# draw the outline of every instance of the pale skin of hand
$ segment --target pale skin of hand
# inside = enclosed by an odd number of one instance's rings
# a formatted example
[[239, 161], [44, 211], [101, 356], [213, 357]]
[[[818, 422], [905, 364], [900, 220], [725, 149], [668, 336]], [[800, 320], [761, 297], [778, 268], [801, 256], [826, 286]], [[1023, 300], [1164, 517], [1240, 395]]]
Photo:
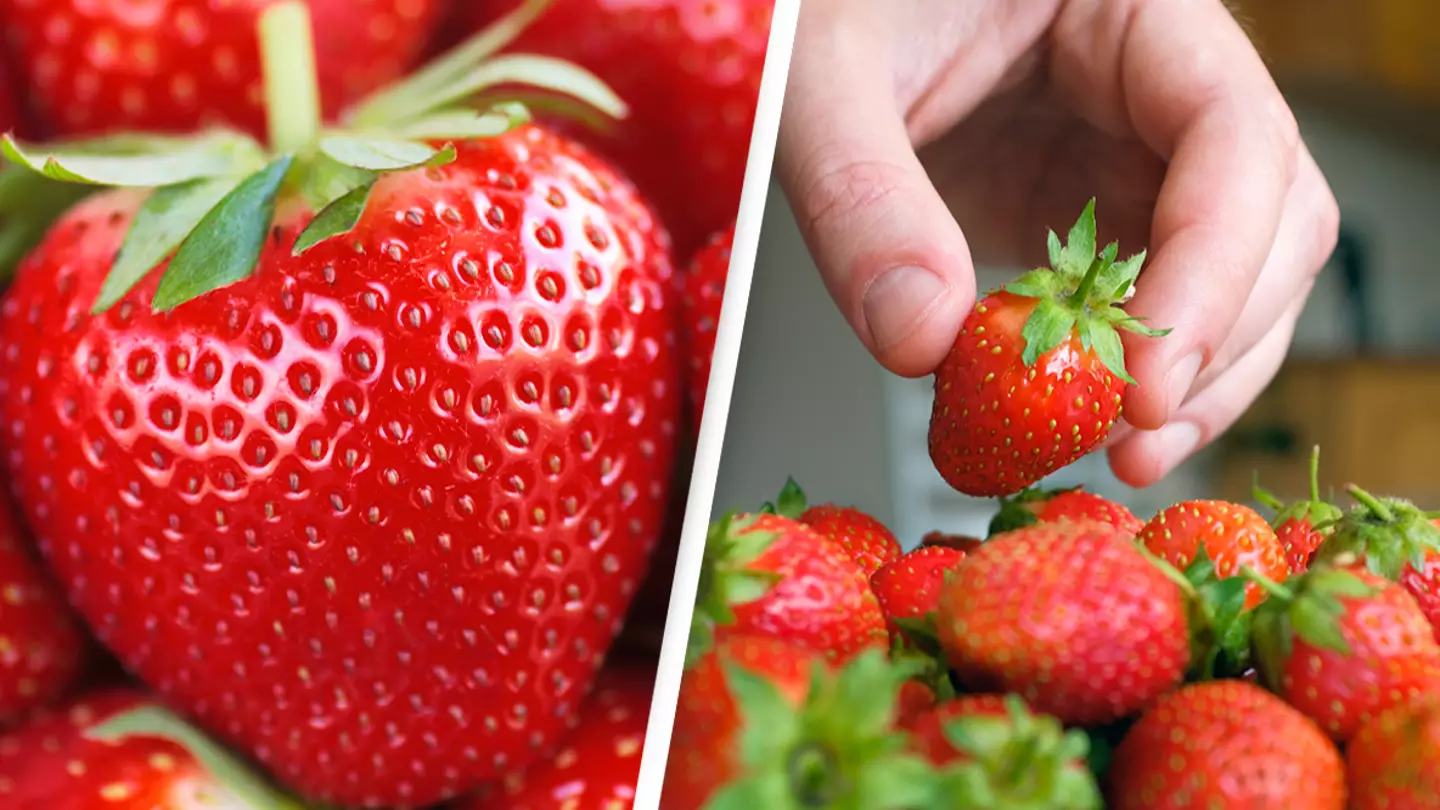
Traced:
[[1047, 227], [1063, 235], [1090, 197], [1096, 197], [1101, 243], [1118, 238], [1122, 257], [1148, 248], [1148, 258], [1127, 311], [1173, 331], [1161, 340], [1125, 335], [1126, 365], [1135, 380], [1107, 449], [1115, 475], [1135, 487], [1152, 484], [1231, 425], [1277, 373], [1314, 278], [1334, 249], [1340, 213], [1326, 181], [1299, 136], [1295, 120], [1253, 45], [1219, 0], [808, 0], [802, 7], [781, 125], [776, 170], [831, 295], [860, 338], [885, 367], [905, 377], [932, 374], [949, 350], [975, 299], [974, 263], [1024, 267], [1044, 265]]

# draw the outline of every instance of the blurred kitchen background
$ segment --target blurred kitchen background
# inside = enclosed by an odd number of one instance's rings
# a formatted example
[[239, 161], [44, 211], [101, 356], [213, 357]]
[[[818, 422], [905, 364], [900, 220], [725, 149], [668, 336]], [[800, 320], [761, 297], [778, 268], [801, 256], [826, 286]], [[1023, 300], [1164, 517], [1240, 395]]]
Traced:
[[[1253, 472], [1284, 500], [1304, 494], [1309, 447], [1322, 445], [1321, 484], [1326, 490], [1352, 482], [1440, 509], [1440, 2], [1430, 0], [1248, 0], [1230, 3], [1256, 39], [1294, 107], [1307, 143], [1334, 189], [1344, 215], [1341, 243], [1309, 299], [1286, 366], [1272, 386], [1231, 431], [1160, 484], [1145, 490], [1130, 490], [1112, 477], [1103, 454], [1095, 454], [1054, 476], [1052, 485], [1081, 484], [1128, 504], [1143, 520], [1174, 501], [1208, 496], [1248, 502]], [[849, 330], [823, 288], [778, 186], [769, 195], [718, 482], [715, 514], [733, 507], [751, 508], [774, 496], [789, 474], [816, 500], [859, 506], [886, 522], [908, 548], [930, 529], [982, 534], [994, 507], [951, 491], [933, 469], [926, 448], [932, 379], [904, 380], [884, 373]], [[984, 271], [979, 281], [982, 290], [1004, 282], [1007, 272]]]

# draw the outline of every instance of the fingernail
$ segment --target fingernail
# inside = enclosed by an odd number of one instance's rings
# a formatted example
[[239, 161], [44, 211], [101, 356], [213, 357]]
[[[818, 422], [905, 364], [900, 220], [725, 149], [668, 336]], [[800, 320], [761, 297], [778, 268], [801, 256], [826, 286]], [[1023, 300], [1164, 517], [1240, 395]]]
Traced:
[[934, 310], [949, 287], [945, 280], [930, 270], [920, 267], [908, 266], [892, 269], [872, 281], [864, 293], [862, 311], [870, 333], [872, 346], [877, 351], [886, 349], [904, 340], [920, 326]]
[[1166, 377], [1165, 383], [1168, 397], [1167, 404], [1167, 417], [1175, 414], [1184, 402], [1185, 398], [1198, 375], [1201, 363], [1201, 354], [1197, 351], [1186, 356], [1172, 366]]
[[1158, 432], [1154, 439], [1160, 464], [1160, 476], [1166, 475], [1187, 458], [1196, 449], [1201, 437], [1199, 426], [1189, 422], [1174, 422], [1167, 425]]

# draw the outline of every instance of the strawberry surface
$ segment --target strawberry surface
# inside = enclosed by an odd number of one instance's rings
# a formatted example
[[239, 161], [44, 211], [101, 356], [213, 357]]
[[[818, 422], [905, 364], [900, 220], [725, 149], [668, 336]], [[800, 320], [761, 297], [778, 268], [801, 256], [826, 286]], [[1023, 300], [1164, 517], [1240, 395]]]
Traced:
[[686, 380], [691, 406], [692, 431], [698, 434], [709, 380], [717, 328], [730, 261], [734, 230], [733, 226], [717, 234], [693, 258], [681, 276], [682, 293], [681, 298], [682, 332], [687, 365]]
[[1126, 506], [1076, 486], [1070, 489], [1058, 490], [1029, 489], [1014, 497], [1003, 500], [1000, 509], [990, 523], [989, 534], [993, 535], [1036, 523], [1051, 523], [1063, 520], [1092, 520], [1112, 525], [1126, 534], [1135, 535], [1144, 525]]
[[903, 631], [896, 623], [897, 619], [923, 619], [938, 608], [947, 573], [954, 570], [965, 558], [966, 552], [942, 546], [929, 546], [916, 549], [883, 566], [870, 577], [870, 584], [894, 636], [902, 635]]
[[1440, 696], [1430, 694], [1384, 712], [1362, 726], [1346, 748], [1346, 771], [1350, 792], [1350, 810], [1393, 810], [1431, 807], [1440, 795]]
[[[1187, 568], [1202, 550], [1212, 560], [1217, 574], [1222, 578], [1237, 576], [1247, 567], [1274, 581], [1284, 581], [1291, 571], [1283, 546], [1267, 521], [1248, 507], [1222, 501], [1204, 500], [1184, 502], [1165, 508], [1140, 530], [1137, 537], [1149, 551], [1179, 569]], [[1251, 609], [1264, 599], [1266, 593], [1257, 583], [1247, 583], [1246, 606]]]

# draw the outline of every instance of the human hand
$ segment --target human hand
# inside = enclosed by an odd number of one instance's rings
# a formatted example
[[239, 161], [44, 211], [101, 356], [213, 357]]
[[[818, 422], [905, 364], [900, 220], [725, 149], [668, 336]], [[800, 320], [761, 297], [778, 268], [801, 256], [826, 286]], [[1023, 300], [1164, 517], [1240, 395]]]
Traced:
[[1127, 368], [1135, 379], [1109, 445], [1115, 475], [1135, 486], [1152, 484], [1231, 425], [1276, 374], [1316, 274], [1334, 248], [1339, 216], [1332, 193], [1299, 136], [1294, 117], [1245, 34], [1219, 0], [1025, 0], [958, 3], [942, 0], [881, 4], [866, 0], [827, 0], [803, 5], [780, 130], [777, 170], [827, 287], [859, 337], [882, 364], [897, 374], [922, 377], [940, 365], [976, 297], [973, 261], [1025, 267], [1044, 263], [1045, 228], [1063, 229], [1091, 196], [1097, 198], [1102, 243], [1118, 238], [1124, 256], [1148, 248], [1149, 259], [1126, 311], [1172, 333], [1160, 340], [1126, 338]]

